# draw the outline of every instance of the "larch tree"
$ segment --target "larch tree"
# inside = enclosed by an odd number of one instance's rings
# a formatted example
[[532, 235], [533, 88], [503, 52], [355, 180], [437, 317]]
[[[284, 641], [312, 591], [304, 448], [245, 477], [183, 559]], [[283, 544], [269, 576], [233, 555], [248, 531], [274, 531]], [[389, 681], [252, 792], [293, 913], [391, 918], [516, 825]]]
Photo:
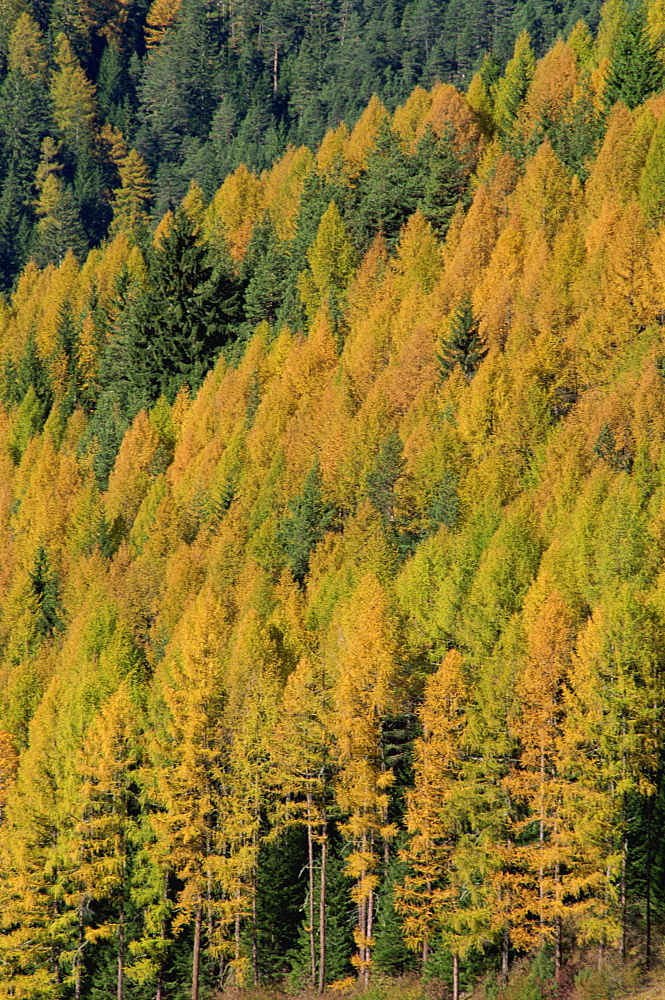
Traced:
[[[326, 889], [328, 854], [328, 828], [332, 804], [332, 764], [334, 753], [331, 720], [333, 675], [330, 668], [326, 669], [325, 654], [321, 653], [303, 658], [289, 678], [282, 697], [271, 760], [275, 786], [283, 803], [278, 815], [278, 824], [303, 823], [307, 829], [309, 894], [307, 919], [310, 959], [310, 983], [322, 993], [326, 984]], [[315, 852], [318, 846], [319, 882], [316, 886]], [[319, 907], [315, 913], [317, 890]]]
[[436, 673], [428, 679], [424, 701], [420, 713], [424, 733], [414, 744], [415, 784], [407, 799], [406, 829], [410, 836], [407, 847], [401, 851], [401, 857], [408, 867], [407, 875], [395, 891], [397, 908], [403, 917], [406, 940], [410, 947], [420, 952], [424, 964], [433, 948], [442, 943], [451, 953], [453, 960], [453, 1000], [459, 999], [459, 962], [470, 949], [483, 943], [482, 904], [472, 882], [465, 882], [455, 862], [455, 853], [464, 823], [462, 812], [464, 764], [467, 748], [465, 735], [466, 711], [470, 695], [463, 659], [456, 649], [446, 654]]
[[299, 281], [300, 293], [311, 319], [322, 302], [337, 301], [346, 288], [356, 267], [356, 256], [354, 248], [335, 202], [331, 201], [321, 219], [314, 243], [306, 253], [310, 269], [302, 274]]
[[55, 63], [57, 68], [53, 73], [51, 81], [51, 97], [53, 101], [54, 118], [68, 145], [75, 155], [79, 156], [85, 145], [91, 139], [97, 112], [97, 105], [94, 86], [88, 79], [70, 43], [65, 34], [60, 33], [55, 40]]
[[342, 827], [351, 847], [346, 871], [356, 880], [352, 895], [358, 909], [358, 920], [354, 935], [358, 951], [353, 960], [361, 984], [367, 986], [370, 976], [374, 938], [374, 915], [378, 882], [379, 844], [391, 841], [395, 831], [387, 819], [390, 788], [394, 780], [392, 771], [387, 767], [382, 747], [382, 724], [388, 713], [397, 706], [400, 649], [398, 632], [386, 593], [376, 577], [370, 573], [362, 578], [351, 596], [341, 609], [335, 625], [339, 679], [336, 685], [336, 720], [337, 762], [336, 794], [338, 805], [347, 818]]
[[203, 935], [214, 918], [224, 835], [219, 826], [229, 758], [229, 736], [224, 723], [225, 692], [219, 662], [219, 608], [210, 594], [202, 594], [184, 619], [187, 624], [179, 649], [169, 657], [167, 675], [161, 685], [161, 706], [151, 753], [155, 801], [161, 809], [152, 816], [155, 839], [152, 855], [166, 880], [171, 872], [178, 882], [173, 928], [176, 933], [187, 925], [193, 928], [191, 1000], [198, 1000]]
[[605, 946], [619, 941], [622, 955], [626, 956], [627, 865], [627, 801], [632, 792], [651, 794], [658, 752], [658, 731], [662, 723], [662, 699], [656, 659], [659, 646], [652, 612], [640, 599], [631, 583], [623, 583], [598, 607], [579, 637], [563, 702], [565, 714], [555, 765], [560, 776], [559, 837], [564, 856], [568, 858], [562, 877], [562, 896], [579, 940], [598, 944], [601, 959]]
[[[86, 735], [80, 758], [81, 790], [81, 816], [72, 841], [73, 879], [76, 889], [79, 935], [74, 960], [75, 997], [79, 1000], [82, 994], [83, 947], [107, 939], [115, 939], [117, 956], [117, 1000], [123, 1000], [127, 943], [126, 922], [131, 890], [132, 858], [138, 843], [138, 794], [137, 772], [141, 761], [141, 752], [138, 708], [126, 682], [105, 703]], [[90, 900], [104, 904], [111, 917], [106, 921], [86, 924], [85, 913]]]
[[512, 796], [525, 807], [524, 817], [515, 823], [515, 832], [524, 860], [526, 891], [532, 894], [530, 910], [537, 925], [532, 932], [542, 944], [553, 940], [555, 947], [555, 973], [559, 976], [562, 966], [563, 915], [562, 871], [567, 859], [562, 855], [559, 815], [561, 780], [555, 766], [563, 722], [563, 689], [568, 680], [573, 640], [573, 621], [571, 613], [556, 590], [551, 590], [528, 627], [526, 665], [518, 684], [518, 699], [511, 724], [519, 743], [519, 759], [505, 780]]
[[22, 13], [16, 23], [9, 38], [8, 65], [10, 70], [17, 70], [29, 80], [39, 83], [46, 83], [48, 66], [46, 48], [43, 35], [36, 21], [27, 13]]
[[518, 109], [526, 96], [536, 68], [535, 58], [528, 33], [524, 31], [517, 38], [512, 56], [501, 79], [497, 84], [493, 95], [494, 101], [494, 118], [497, 129], [504, 143], [513, 128]]

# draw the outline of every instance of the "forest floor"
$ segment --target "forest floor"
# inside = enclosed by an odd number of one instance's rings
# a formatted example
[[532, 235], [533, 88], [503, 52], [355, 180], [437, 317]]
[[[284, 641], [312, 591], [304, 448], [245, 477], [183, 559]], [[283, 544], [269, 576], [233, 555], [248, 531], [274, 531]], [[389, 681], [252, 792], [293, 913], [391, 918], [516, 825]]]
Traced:
[[[578, 954], [567, 966], [563, 979], [558, 988], [550, 978], [541, 979], [538, 973], [538, 963], [524, 959], [514, 964], [507, 984], [501, 987], [492, 975], [477, 981], [473, 989], [461, 990], [460, 1000], [665, 1000], [665, 946], [662, 954], [657, 956], [653, 970], [646, 974], [636, 961], [622, 964], [617, 953], [608, 955], [599, 970], [596, 952]], [[396, 978], [376, 976], [367, 990], [360, 989], [356, 980], [350, 978], [331, 985], [326, 991], [326, 1000], [452, 1000], [452, 991], [448, 982], [441, 980], [425, 981], [414, 974]], [[295, 991], [261, 988], [227, 989], [215, 1000], [322, 1000], [319, 993], [308, 990]]]

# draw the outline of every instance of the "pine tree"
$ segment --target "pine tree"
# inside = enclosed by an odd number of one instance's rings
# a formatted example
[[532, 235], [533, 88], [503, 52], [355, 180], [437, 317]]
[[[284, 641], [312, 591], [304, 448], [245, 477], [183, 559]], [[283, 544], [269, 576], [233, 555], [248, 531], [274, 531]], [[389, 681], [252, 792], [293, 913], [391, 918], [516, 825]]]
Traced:
[[122, 387], [128, 403], [146, 405], [164, 394], [171, 402], [182, 385], [197, 387], [212, 364], [220, 347], [235, 336], [241, 317], [239, 284], [231, 274], [228, 262], [213, 267], [207, 247], [200, 240], [198, 230], [186, 213], [180, 208], [176, 213], [156, 246], [148, 252], [146, 284], [137, 283], [133, 286], [131, 299], [119, 319], [119, 336], [110, 344], [102, 363], [101, 377], [103, 387], [112, 385], [116, 391]]
[[423, 215], [432, 225], [436, 233], [441, 237], [445, 236], [457, 204], [465, 199], [468, 170], [458, 156], [453, 144], [454, 130], [450, 125], [438, 138], [430, 128], [419, 144], [417, 152], [417, 159], [422, 161], [425, 180], [422, 197], [418, 206]]
[[395, 487], [399, 479], [404, 475], [406, 462], [403, 456], [403, 444], [397, 431], [393, 430], [385, 439], [366, 478], [366, 492], [371, 504], [381, 515], [385, 528], [396, 530], [399, 526], [399, 501], [395, 491]]
[[318, 459], [310, 470], [304, 482], [302, 494], [289, 502], [289, 512], [281, 521], [278, 528], [277, 536], [295, 579], [302, 586], [308, 573], [310, 554], [333, 523], [334, 510], [323, 502], [321, 492], [322, 486]]
[[646, 24], [646, 14], [644, 5], [640, 1], [630, 10], [627, 17], [622, 20], [619, 31], [614, 43], [610, 68], [603, 96], [607, 109], [611, 108], [620, 99], [631, 110], [639, 105], [651, 94], [660, 90], [665, 79], [665, 70], [656, 47], [649, 40]]
[[474, 318], [469, 294], [465, 294], [460, 302], [452, 319], [449, 336], [442, 342], [442, 349], [438, 359], [441, 374], [445, 379], [459, 365], [468, 381], [472, 378], [487, 350], [479, 334], [478, 323]]
[[36, 627], [39, 635], [45, 638], [52, 638], [56, 633], [64, 628], [63, 615], [63, 609], [60, 599], [60, 590], [57, 572], [53, 572], [50, 567], [47, 553], [44, 547], [40, 546], [37, 551], [33, 568], [29, 575], [34, 602], [37, 615]]
[[427, 153], [419, 157], [410, 157], [403, 151], [397, 134], [384, 122], [380, 127], [375, 143], [368, 156], [366, 169], [359, 179], [357, 189], [358, 204], [354, 212], [354, 226], [359, 244], [363, 252], [370, 245], [377, 232], [381, 231], [389, 247], [393, 248], [398, 240], [400, 231], [409, 216], [417, 209], [428, 174], [433, 183], [438, 166]]

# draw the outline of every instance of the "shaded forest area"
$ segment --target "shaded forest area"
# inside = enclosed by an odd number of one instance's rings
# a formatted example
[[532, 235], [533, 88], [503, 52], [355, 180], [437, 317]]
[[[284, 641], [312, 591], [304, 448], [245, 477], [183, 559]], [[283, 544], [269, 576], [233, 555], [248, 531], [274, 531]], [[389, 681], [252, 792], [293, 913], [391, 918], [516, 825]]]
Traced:
[[486, 51], [493, 53], [493, 74], [501, 74], [519, 31], [528, 30], [538, 55], [583, 15], [593, 28], [598, 16], [598, 0], [571, 0], [555, 5], [536, 0], [450, 0], [364, 0], [272, 0], [219, 0], [82, 0], [3, 0], [0, 14], [0, 290], [10, 290], [15, 276], [30, 256], [40, 263], [59, 262], [70, 248], [80, 260], [110, 232], [122, 227], [130, 197], [149, 209], [155, 222], [180, 202], [194, 178], [210, 199], [227, 174], [243, 163], [254, 170], [268, 169], [290, 144], [316, 147], [329, 127], [345, 122], [352, 127], [374, 93], [392, 110], [419, 84], [429, 87], [438, 79], [465, 86]]
[[[205, 997], [229, 987], [347, 988], [406, 973], [435, 978], [454, 999], [482, 978], [496, 991], [523, 957], [535, 957], [544, 990], [569, 992], [580, 954], [592, 954], [600, 972], [614, 962], [652, 966], [665, 928], [664, 760], [665, 468], [665, 8], [607, 0], [595, 36], [582, 21], [538, 59], [527, 31], [519, 33], [503, 70], [487, 56], [464, 92], [450, 82], [415, 88], [393, 110], [373, 96], [353, 127], [334, 125], [315, 149], [292, 145], [266, 170], [237, 166], [210, 196], [196, 181], [153, 229], [147, 161], [116, 124], [104, 134], [123, 180], [112, 195], [110, 233], [87, 254], [83, 243], [47, 257], [75, 200], [59, 138], [46, 134], [40, 152], [37, 249], [0, 305], [0, 989], [6, 997], [61, 1000]], [[44, 51], [33, 15], [22, 14], [9, 38], [14, 81], [38, 75]], [[74, 59], [74, 43], [61, 33], [54, 42], [63, 66]], [[85, 137], [85, 119], [71, 119], [71, 143]]]

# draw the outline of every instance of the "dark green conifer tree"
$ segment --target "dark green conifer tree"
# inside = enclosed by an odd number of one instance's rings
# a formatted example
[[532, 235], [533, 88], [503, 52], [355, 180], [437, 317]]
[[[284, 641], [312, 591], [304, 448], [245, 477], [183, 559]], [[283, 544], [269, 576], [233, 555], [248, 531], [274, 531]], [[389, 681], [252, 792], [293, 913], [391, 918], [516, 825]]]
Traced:
[[318, 458], [307, 475], [303, 487], [303, 492], [288, 503], [289, 513], [280, 522], [277, 535], [286, 559], [297, 582], [302, 585], [308, 572], [310, 554], [332, 524], [335, 510], [323, 501], [321, 494], [321, 479]]
[[236, 336], [242, 319], [241, 284], [231, 273], [230, 261], [222, 261], [214, 266], [210, 263], [207, 247], [200, 241], [199, 233], [186, 212], [179, 209], [156, 247], [147, 250], [147, 276], [145, 282], [134, 286], [119, 320], [117, 335], [110, 343], [102, 362], [102, 388], [112, 388], [119, 393], [122, 408], [130, 407], [135, 413], [125, 413], [130, 418], [143, 406], [155, 401], [163, 393], [171, 402], [182, 385], [198, 388], [207, 370], [212, 366], [221, 347]]
[[58, 574], [51, 569], [47, 553], [44, 547], [40, 545], [37, 551], [33, 568], [29, 575], [37, 611], [36, 626], [37, 634], [43, 638], [51, 638], [64, 628], [64, 611], [60, 598], [60, 588]]
[[378, 231], [382, 231], [388, 246], [393, 247], [398, 239], [401, 228], [409, 216], [416, 210], [423, 190], [425, 177], [429, 175], [429, 157], [424, 172], [423, 158], [406, 156], [401, 147], [398, 136], [385, 122], [381, 127], [374, 148], [369, 157], [367, 169], [358, 182], [358, 204], [352, 220], [359, 248], [363, 250], [367, 248]]
[[439, 236], [444, 237], [456, 206], [460, 200], [464, 201], [467, 187], [468, 171], [455, 151], [453, 144], [453, 129], [449, 126], [438, 139], [430, 128], [419, 144], [417, 158], [422, 164], [421, 170], [424, 181], [421, 199], [418, 206], [423, 214], [430, 222]]
[[378, 970], [392, 976], [399, 976], [414, 968], [416, 963], [414, 952], [406, 947], [402, 927], [402, 919], [396, 911], [393, 894], [395, 885], [403, 876], [406, 866], [401, 862], [395, 860], [387, 864], [378, 894], [375, 933], [375, 946], [373, 952], [373, 959]]
[[105, 234], [112, 216], [105, 187], [102, 169], [94, 154], [90, 141], [85, 141], [77, 160], [73, 186], [74, 197], [78, 207], [79, 217], [88, 242], [91, 246], [99, 243]]
[[0, 291], [10, 291], [13, 279], [20, 269], [27, 254], [31, 228], [27, 212], [22, 202], [20, 182], [12, 165], [6, 175], [0, 193]]
[[270, 217], [267, 213], [260, 224], [254, 229], [243, 264], [247, 282], [245, 293], [245, 315], [248, 322], [253, 326], [264, 320], [274, 325], [285, 297], [290, 274], [290, 261], [284, 245], [280, 242]]
[[611, 108], [615, 102], [621, 100], [631, 110], [640, 104], [651, 94], [660, 90], [665, 80], [665, 68], [655, 46], [651, 44], [647, 34], [646, 13], [643, 3], [639, 2], [622, 21], [612, 57], [611, 66], [604, 93], [606, 107]]
[[395, 485], [404, 472], [406, 462], [403, 456], [403, 444], [397, 431], [393, 430], [386, 438], [374, 461], [373, 465], [366, 477], [365, 485], [368, 498], [373, 507], [379, 512], [386, 529], [397, 529], [399, 520], [398, 515], [399, 502], [395, 492]]
[[453, 370], [459, 364], [466, 378], [470, 380], [478, 367], [487, 350], [479, 334], [478, 323], [474, 318], [469, 295], [465, 294], [460, 303], [453, 319], [449, 336], [442, 342], [439, 357], [439, 366], [442, 377], [446, 378]]

